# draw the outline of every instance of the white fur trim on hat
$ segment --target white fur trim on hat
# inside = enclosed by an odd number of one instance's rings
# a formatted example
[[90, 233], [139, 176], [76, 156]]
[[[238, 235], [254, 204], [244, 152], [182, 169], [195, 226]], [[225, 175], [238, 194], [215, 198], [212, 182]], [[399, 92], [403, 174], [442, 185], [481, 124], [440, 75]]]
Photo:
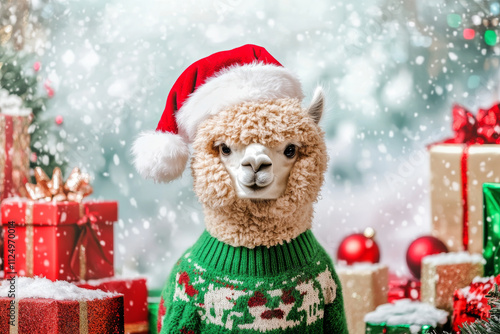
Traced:
[[283, 67], [267, 64], [253, 63], [240, 66], [232, 66], [224, 69], [209, 79], [194, 91], [176, 114], [176, 120], [180, 133], [192, 142], [196, 134], [198, 125], [208, 117], [217, 113], [226, 107], [244, 102], [253, 102], [286, 98], [295, 98], [302, 100], [304, 96], [302, 92], [300, 81], [293, 73]]
[[134, 142], [131, 150], [134, 157], [134, 164], [138, 172], [145, 178], [153, 179], [157, 182], [169, 182], [181, 176], [185, 168], [189, 155], [189, 149], [188, 145], [181, 136], [167, 132], [153, 131], [145, 131], [140, 134]]

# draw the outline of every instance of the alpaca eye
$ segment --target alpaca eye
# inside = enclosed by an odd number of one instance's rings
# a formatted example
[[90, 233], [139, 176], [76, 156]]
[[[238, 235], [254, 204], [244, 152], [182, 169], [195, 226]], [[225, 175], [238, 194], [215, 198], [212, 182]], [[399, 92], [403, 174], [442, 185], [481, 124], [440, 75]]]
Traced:
[[296, 155], [296, 145], [292, 144], [291, 144], [287, 146], [284, 151], [284, 154], [286, 157], [291, 159], [292, 158]]
[[220, 146], [220, 150], [222, 154], [223, 155], [227, 156], [228, 155], [231, 153], [231, 149], [225, 144], [221, 144]]

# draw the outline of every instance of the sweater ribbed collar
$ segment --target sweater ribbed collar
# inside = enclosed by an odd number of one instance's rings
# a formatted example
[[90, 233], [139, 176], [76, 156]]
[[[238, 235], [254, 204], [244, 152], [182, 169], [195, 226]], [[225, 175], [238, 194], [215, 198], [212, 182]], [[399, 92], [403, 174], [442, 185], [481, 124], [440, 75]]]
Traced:
[[252, 249], [244, 247], [233, 247], [213, 237], [205, 230], [201, 236], [191, 249], [191, 256], [207, 268], [225, 273], [237, 275], [268, 276], [275, 276], [288, 270], [300, 268], [309, 263], [313, 259], [317, 252], [321, 247], [310, 229], [289, 242], [284, 242], [283, 244], [270, 247], [263, 246], [259, 246]]

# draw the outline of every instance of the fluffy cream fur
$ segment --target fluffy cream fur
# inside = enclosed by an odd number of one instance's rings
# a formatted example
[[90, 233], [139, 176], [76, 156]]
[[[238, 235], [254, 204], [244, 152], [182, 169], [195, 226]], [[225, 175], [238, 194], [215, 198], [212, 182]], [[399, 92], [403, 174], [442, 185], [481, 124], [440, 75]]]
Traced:
[[[313, 204], [316, 200], [323, 182], [323, 175], [327, 166], [327, 154], [323, 132], [308, 113], [302, 108], [298, 99], [280, 99], [269, 102], [248, 102], [224, 109], [201, 124], [198, 130], [194, 143], [194, 155], [192, 161], [192, 172], [194, 180], [194, 189], [204, 208], [207, 230], [215, 237], [233, 246], [243, 246], [251, 248], [262, 245], [271, 246], [291, 240], [311, 227], [313, 212]], [[257, 200], [241, 199], [237, 197], [230, 177], [219, 157], [219, 152], [214, 146], [214, 142], [221, 141], [229, 145], [259, 143], [270, 148], [288, 140], [298, 141], [301, 145], [298, 152], [298, 157], [291, 171], [285, 191], [277, 200]]]

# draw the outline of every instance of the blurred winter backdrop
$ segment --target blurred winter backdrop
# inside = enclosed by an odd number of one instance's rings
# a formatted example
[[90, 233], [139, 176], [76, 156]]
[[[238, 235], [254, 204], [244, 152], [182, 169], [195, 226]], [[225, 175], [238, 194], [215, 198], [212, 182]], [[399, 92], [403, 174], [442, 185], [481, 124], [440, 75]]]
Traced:
[[[321, 123], [327, 133], [330, 161], [328, 177], [316, 210], [314, 229], [318, 239], [333, 256], [342, 237], [370, 226], [376, 229], [383, 261], [395, 271], [406, 272], [405, 253], [411, 240], [430, 231], [428, 158], [425, 145], [451, 135], [451, 104], [458, 101], [476, 113], [477, 107], [487, 107], [499, 98], [498, 72], [500, 48], [497, 44], [497, 29], [500, 6], [498, 2], [478, 1], [410, 0], [323, 1], [161, 0], [79, 0], [2, 0], [2, 25], [24, 26], [23, 38], [12, 43], [41, 63], [41, 72], [54, 92], [42, 117], [47, 120], [63, 119], [41, 141], [47, 150], [57, 151], [70, 167], [79, 166], [93, 175], [94, 197], [119, 200], [121, 217], [115, 233], [116, 265], [120, 273], [140, 272], [149, 276], [151, 287], [160, 287], [177, 257], [197, 239], [204, 228], [201, 207], [192, 191], [192, 179], [188, 169], [182, 178], [166, 186], [141, 179], [131, 167], [129, 150], [134, 137], [141, 131], [155, 128], [163, 109], [169, 89], [183, 70], [193, 62], [212, 53], [250, 43], [261, 45], [301, 78], [308, 102], [316, 85], [320, 84], [327, 88], [328, 111]], [[15, 3], [27, 5], [21, 13], [12, 9]]]

